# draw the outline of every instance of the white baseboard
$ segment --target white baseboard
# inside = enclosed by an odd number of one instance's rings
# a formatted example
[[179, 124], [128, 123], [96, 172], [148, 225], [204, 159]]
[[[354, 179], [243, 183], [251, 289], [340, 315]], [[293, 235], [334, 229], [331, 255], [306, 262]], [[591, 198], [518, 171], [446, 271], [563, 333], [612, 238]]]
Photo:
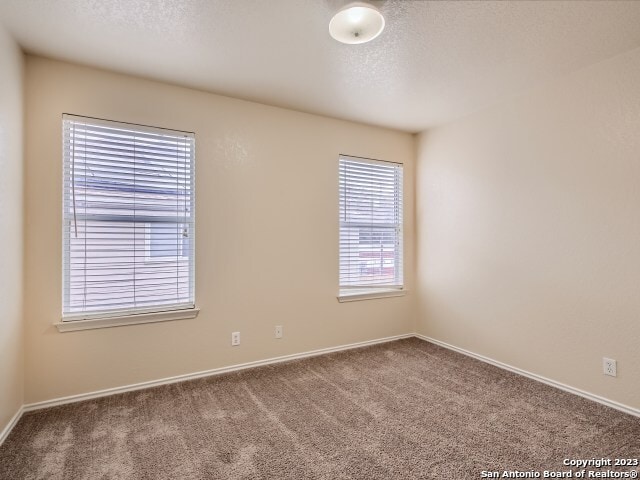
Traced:
[[331, 347], [255, 361], [197, 372], [160, 379], [101, 390], [43, 401], [24, 405], [23, 410], [25, 412], [67, 404], [117, 394], [196, 379], [252, 368], [274, 364], [357, 348], [413, 337], [413, 333], [394, 336]]
[[377, 339], [282, 356], [182, 375], [101, 390], [23, 405], [0, 434], [0, 445], [2, 444], [21, 417], [23, 413], [36, 410], [93, 399], [128, 392], [222, 374], [256, 367], [269, 365], [363, 347], [413, 337], [429, 342], [523, 376], [602, 404], [640, 418], [640, 410], [561, 383], [495, 360], [417, 333], [398, 335]]
[[9, 435], [12, 430], [22, 416], [24, 412], [24, 406], [21, 406], [5, 427], [0, 433], [0, 445], [4, 444], [3, 443]]
[[414, 336], [420, 339], [470, 357], [537, 381], [570, 393], [577, 395], [634, 416], [640, 417], [640, 409], [625, 405], [614, 401], [547, 378], [484, 356], [446, 343], [433, 338], [416, 333]]

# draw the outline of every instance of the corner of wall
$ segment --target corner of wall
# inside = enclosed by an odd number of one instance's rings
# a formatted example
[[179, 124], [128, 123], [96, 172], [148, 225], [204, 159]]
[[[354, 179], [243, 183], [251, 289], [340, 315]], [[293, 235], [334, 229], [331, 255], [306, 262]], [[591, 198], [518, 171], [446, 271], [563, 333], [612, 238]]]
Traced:
[[413, 332], [420, 334], [425, 334], [424, 325], [423, 293], [421, 273], [423, 263], [424, 253], [423, 248], [421, 247], [423, 235], [423, 227], [421, 223], [421, 204], [423, 193], [422, 182], [424, 142], [429, 130], [425, 130], [413, 134], [414, 144], [415, 171], [414, 180], [414, 217], [413, 219], [415, 231], [415, 250], [414, 254], [415, 262], [415, 291], [416, 289], [413, 326]]
[[3, 73], [3, 81], [0, 87], [0, 169], [3, 173], [0, 182], [0, 228], [3, 232], [3, 248], [0, 254], [0, 327], [3, 332], [0, 342], [0, 442], [19, 418], [24, 401], [24, 350], [25, 329], [23, 311], [23, 271], [24, 186], [24, 137], [23, 133], [24, 97], [24, 56], [22, 50], [8, 32], [0, 24], [0, 69]]

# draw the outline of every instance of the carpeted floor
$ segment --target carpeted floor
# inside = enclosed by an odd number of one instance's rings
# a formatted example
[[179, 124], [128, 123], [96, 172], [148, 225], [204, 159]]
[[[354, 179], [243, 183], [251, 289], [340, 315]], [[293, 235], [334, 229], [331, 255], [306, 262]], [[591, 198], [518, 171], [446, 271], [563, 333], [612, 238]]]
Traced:
[[[481, 471], [532, 471], [568, 471], [563, 459], [640, 458], [640, 418], [633, 417], [414, 338], [360, 349], [98, 399], [25, 414], [0, 449], [0, 479], [180, 479], [482, 479]], [[614, 469], [603, 467], [586, 469], [601, 472]], [[639, 467], [620, 469], [638, 474]]]

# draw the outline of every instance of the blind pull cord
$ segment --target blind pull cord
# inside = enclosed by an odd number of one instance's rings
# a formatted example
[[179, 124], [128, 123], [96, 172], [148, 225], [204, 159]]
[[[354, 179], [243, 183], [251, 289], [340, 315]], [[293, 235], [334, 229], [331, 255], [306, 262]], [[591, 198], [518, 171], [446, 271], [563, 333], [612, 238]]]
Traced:
[[72, 141], [71, 150], [72, 148], [71, 157], [71, 163], [72, 185], [72, 197], [73, 217], [75, 236], [75, 238], [78, 238], [77, 220], [76, 209], [76, 203], [75, 180], [75, 124], [72, 124]]

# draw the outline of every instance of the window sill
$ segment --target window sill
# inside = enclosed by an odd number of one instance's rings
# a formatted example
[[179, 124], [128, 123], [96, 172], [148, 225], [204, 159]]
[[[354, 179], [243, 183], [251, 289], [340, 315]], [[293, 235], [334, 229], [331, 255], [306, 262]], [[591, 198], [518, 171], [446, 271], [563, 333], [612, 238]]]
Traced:
[[377, 289], [373, 290], [369, 289], [363, 289], [357, 290], [341, 290], [337, 298], [340, 303], [365, 300], [374, 299], [405, 296], [407, 291], [403, 289]]
[[162, 312], [144, 313], [103, 318], [61, 321], [55, 324], [59, 332], [66, 332], [93, 329], [116, 327], [120, 326], [151, 323], [196, 318], [200, 311], [197, 307], [188, 309], [167, 311]]

